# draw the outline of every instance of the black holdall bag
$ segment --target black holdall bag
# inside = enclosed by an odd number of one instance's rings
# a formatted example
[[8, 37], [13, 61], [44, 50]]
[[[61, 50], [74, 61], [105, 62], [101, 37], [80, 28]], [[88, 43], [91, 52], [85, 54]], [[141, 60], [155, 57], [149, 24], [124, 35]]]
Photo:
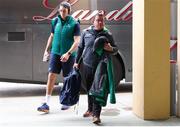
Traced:
[[63, 87], [60, 91], [59, 97], [60, 103], [67, 106], [71, 106], [77, 104], [77, 103], [79, 100], [80, 93], [81, 81], [81, 77], [79, 71], [79, 70], [74, 68], [72, 72], [66, 77], [64, 78], [64, 82]]

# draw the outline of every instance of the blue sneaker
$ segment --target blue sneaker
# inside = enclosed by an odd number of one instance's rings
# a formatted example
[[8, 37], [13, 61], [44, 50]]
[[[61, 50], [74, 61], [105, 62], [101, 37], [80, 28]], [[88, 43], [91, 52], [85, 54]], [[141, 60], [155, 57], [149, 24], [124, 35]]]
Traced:
[[43, 103], [42, 106], [41, 106], [36, 109], [41, 112], [48, 113], [49, 111], [49, 106], [45, 103]]
[[70, 107], [71, 106], [62, 105], [61, 110], [68, 110]]

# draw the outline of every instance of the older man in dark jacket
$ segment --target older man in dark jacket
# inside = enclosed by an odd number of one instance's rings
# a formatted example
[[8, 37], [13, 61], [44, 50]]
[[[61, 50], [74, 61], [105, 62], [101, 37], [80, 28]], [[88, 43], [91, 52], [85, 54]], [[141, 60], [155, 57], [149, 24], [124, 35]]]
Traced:
[[[112, 53], [116, 53], [118, 50], [117, 46], [114, 43], [114, 41], [112, 35], [104, 26], [105, 25], [104, 20], [104, 14], [101, 12], [100, 12], [95, 16], [94, 20], [93, 25], [86, 29], [85, 29], [81, 35], [81, 39], [80, 44], [79, 44], [77, 53], [76, 62], [74, 65], [74, 67], [79, 67], [78, 63], [81, 57], [83, 59], [82, 68], [82, 79], [83, 79], [86, 86], [87, 92], [89, 91], [92, 85], [94, 78], [95, 71], [99, 62], [101, 58], [93, 50], [95, 39], [102, 36], [104, 36], [109, 40], [105, 43], [104, 44], [104, 51]], [[97, 103], [93, 97], [88, 94], [88, 108], [86, 112], [85, 112], [83, 116], [86, 117], [93, 116], [93, 123], [97, 124], [101, 123], [100, 117], [101, 109], [101, 105]]]

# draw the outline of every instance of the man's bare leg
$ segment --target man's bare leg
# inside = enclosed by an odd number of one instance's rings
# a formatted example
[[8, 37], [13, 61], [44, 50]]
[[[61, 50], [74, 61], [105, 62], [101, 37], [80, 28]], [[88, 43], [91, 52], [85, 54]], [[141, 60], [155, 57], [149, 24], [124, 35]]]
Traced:
[[54, 87], [57, 77], [57, 74], [53, 73], [50, 72], [48, 75], [48, 79], [46, 89], [46, 96], [45, 103], [47, 103], [49, 105], [50, 98], [52, 94]]
[[41, 106], [36, 109], [41, 112], [48, 113], [49, 111], [49, 105], [50, 97], [51, 97], [55, 82], [56, 82], [57, 74], [53, 73], [49, 73], [48, 75], [48, 79], [46, 89], [46, 94], [45, 101]]

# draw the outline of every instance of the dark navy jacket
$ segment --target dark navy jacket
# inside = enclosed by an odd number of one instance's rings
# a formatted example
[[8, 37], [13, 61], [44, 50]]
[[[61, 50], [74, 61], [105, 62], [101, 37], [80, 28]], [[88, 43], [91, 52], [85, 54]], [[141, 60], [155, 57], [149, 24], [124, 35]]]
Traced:
[[100, 31], [93, 30], [94, 26], [90, 26], [90, 27], [84, 30], [81, 35], [81, 39], [80, 43], [78, 47], [78, 48], [77, 54], [76, 61], [77, 64], [80, 59], [82, 55], [83, 63], [86, 65], [90, 67], [95, 69], [101, 58], [99, 58], [99, 57], [93, 50], [94, 43], [96, 38], [102, 36], [104, 36], [108, 38], [109, 42], [113, 48], [113, 53], [117, 53], [118, 49], [114, 42], [112, 35], [107, 29], [104, 29]]

